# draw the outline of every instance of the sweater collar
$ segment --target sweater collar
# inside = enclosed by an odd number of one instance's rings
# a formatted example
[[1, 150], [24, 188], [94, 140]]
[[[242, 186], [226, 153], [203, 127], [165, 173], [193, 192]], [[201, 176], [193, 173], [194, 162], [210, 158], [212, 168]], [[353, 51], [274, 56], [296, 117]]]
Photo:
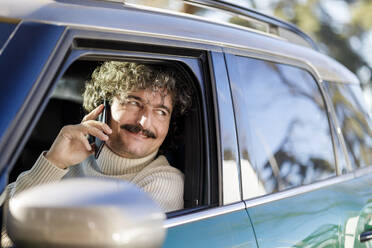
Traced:
[[101, 172], [106, 175], [122, 175], [132, 173], [137, 173], [140, 171], [154, 160], [156, 155], [158, 151], [157, 150], [151, 154], [145, 157], [137, 159], [130, 159], [122, 157], [118, 155], [113, 152], [105, 145], [102, 150], [97, 160], [97, 164]]

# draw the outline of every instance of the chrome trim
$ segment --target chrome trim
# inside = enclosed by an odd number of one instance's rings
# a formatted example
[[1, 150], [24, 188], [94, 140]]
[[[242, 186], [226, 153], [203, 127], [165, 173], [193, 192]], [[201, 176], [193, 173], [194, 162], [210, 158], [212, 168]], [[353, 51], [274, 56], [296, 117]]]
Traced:
[[292, 189], [285, 190], [280, 192], [267, 195], [258, 197], [256, 198], [245, 200], [245, 203], [248, 209], [249, 208], [254, 207], [260, 205], [279, 200], [295, 196], [306, 193], [323, 188], [344, 182], [355, 178], [353, 174], [352, 173], [344, 175], [338, 176], [337, 176], [323, 180], [324, 181], [317, 182], [307, 185], [300, 186]]
[[10, 199], [6, 213], [6, 222], [7, 232], [17, 247], [88, 247], [92, 248], [107, 247], [113, 248], [136, 247], [160, 247], [166, 235], [166, 231], [162, 226], [165, 218], [165, 214], [157, 203], [145, 192], [130, 182], [113, 178], [100, 178], [86, 177], [84, 178], [72, 178], [38, 186], [21, 192]]
[[233, 204], [214, 208], [200, 211], [201, 212], [197, 212], [180, 216], [175, 217], [165, 220], [163, 226], [165, 228], [171, 228], [180, 225], [188, 224], [189, 223], [206, 219], [238, 211], [243, 210], [245, 209], [245, 205], [244, 202], [239, 202], [234, 204]]

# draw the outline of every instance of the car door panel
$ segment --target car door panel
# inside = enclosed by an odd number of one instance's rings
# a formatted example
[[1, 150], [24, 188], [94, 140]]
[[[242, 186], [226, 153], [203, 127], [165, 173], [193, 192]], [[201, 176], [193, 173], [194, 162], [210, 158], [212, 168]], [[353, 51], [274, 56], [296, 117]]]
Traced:
[[217, 112], [219, 117], [219, 130], [221, 157], [221, 166], [220, 170], [221, 174], [219, 185], [212, 185], [212, 187], [221, 187], [222, 194], [220, 196], [221, 206], [196, 213], [178, 217], [168, 220], [167, 222], [176, 224], [168, 228], [167, 236], [163, 247], [257, 247], [253, 229], [244, 204], [241, 200], [240, 181], [238, 157], [238, 151], [232, 106], [231, 95], [223, 53], [219, 52], [210, 52], [210, 57], [212, 76], [215, 86], [215, 97], [218, 104]]
[[[344, 181], [337, 183], [311, 191], [305, 192], [278, 200], [266, 203], [261, 205], [249, 207], [248, 211], [251, 217], [256, 233], [259, 247], [346, 247], [350, 248], [355, 247], [371, 247], [372, 242], [361, 243], [358, 236], [363, 232], [371, 230], [372, 216], [371, 206], [372, 198], [372, 176], [368, 174], [365, 176], [353, 179], [349, 176], [343, 176]], [[247, 200], [247, 205], [252, 204]]]
[[339, 192], [334, 186], [329, 188], [317, 190], [302, 194], [289, 197], [253, 207], [247, 208], [256, 232], [259, 247], [317, 247], [323, 246], [338, 247], [341, 223], [340, 210], [339, 206], [342, 198], [342, 192]]
[[372, 230], [372, 179], [371, 170], [368, 168], [359, 172], [357, 177], [340, 184], [339, 189], [342, 193], [342, 204], [340, 204], [340, 215], [342, 223], [341, 233], [340, 237], [341, 245], [340, 247], [354, 248], [361, 247], [361, 248], [372, 247], [372, 241], [361, 242], [360, 237], [361, 234]]
[[[208, 217], [212, 212], [218, 210], [218, 209], [200, 212], [200, 217], [206, 219], [203, 219], [188, 223], [175, 226], [168, 228], [165, 242], [163, 247], [241, 247], [257, 247], [253, 229], [250, 221], [245, 210], [244, 204], [239, 202], [240, 210], [234, 210], [231, 212], [210, 217]], [[193, 214], [190, 216], [185, 217], [185, 219], [192, 218]]]

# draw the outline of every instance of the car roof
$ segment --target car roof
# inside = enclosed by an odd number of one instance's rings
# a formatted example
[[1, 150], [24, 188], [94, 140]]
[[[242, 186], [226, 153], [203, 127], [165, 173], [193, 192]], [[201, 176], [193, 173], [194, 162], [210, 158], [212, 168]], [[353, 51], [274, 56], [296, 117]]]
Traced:
[[224, 48], [229, 48], [250, 51], [276, 57], [284, 57], [304, 63], [314, 71], [318, 80], [345, 83], [359, 83], [357, 77], [345, 67], [333, 59], [320, 53], [312, 48], [299, 45], [274, 35], [261, 32], [256, 30], [211, 20], [189, 14], [138, 5], [125, 4], [116, 2], [85, 0], [58, 1], [54, 0], [1, 0], [0, 5], [0, 19], [14, 19], [18, 21], [33, 21], [78, 28], [117, 32], [156, 37], [180, 41], [187, 41], [218, 46]]

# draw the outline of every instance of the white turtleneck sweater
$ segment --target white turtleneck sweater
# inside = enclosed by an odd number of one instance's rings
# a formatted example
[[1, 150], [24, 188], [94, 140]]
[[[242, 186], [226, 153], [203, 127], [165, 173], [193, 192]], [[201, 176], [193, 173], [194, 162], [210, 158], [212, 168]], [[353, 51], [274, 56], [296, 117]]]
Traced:
[[[152, 197], [154, 201], [158, 203], [163, 210], [167, 212], [177, 210], [183, 208], [183, 201], [184, 179], [182, 172], [170, 165], [164, 156], [159, 156], [155, 159], [157, 151], [144, 158], [138, 159], [126, 159], [115, 154], [108, 148], [104, 146], [98, 159], [96, 161], [93, 155], [88, 158], [78, 165], [72, 166], [67, 169], [61, 169], [51, 163], [41, 154], [32, 168], [28, 171], [24, 172], [18, 176], [16, 182], [9, 184], [6, 190], [6, 200], [29, 188], [46, 183], [62, 180], [65, 178], [80, 177], [109, 177], [122, 179], [133, 183], [140, 187]], [[12, 247], [13, 244], [7, 235], [5, 225], [2, 226], [1, 243], [3, 247]]]
[[163, 210], [167, 212], [182, 209], [183, 203], [184, 178], [182, 172], [170, 165], [164, 156], [159, 156], [155, 159], [157, 151], [143, 158], [137, 159], [127, 159], [119, 156], [112, 152], [108, 147], [104, 146], [98, 159], [96, 161], [93, 155], [88, 158], [78, 165], [72, 166], [67, 169], [61, 169], [51, 163], [41, 154], [33, 167], [29, 170], [19, 175], [16, 181], [8, 186], [9, 197], [12, 197], [24, 190], [41, 184], [58, 181], [65, 178], [80, 177], [108, 177], [122, 179], [133, 183], [140, 187], [152, 197], [154, 201], [158, 203]]

